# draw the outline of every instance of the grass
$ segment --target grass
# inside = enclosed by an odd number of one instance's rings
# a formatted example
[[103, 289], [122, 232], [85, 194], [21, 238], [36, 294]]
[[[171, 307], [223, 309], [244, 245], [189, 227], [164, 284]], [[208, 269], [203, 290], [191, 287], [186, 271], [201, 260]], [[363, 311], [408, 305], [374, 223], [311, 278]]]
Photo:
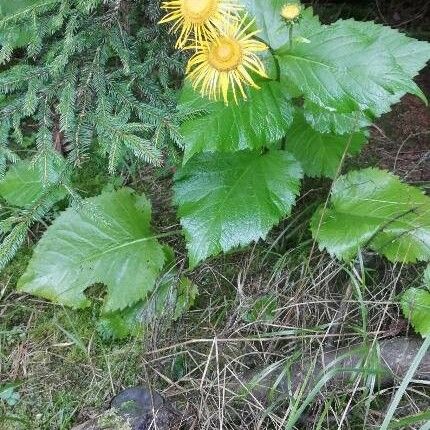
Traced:
[[[105, 341], [97, 331], [97, 305], [84, 311], [75, 311], [50, 304], [45, 301], [16, 293], [13, 288], [31, 258], [31, 241], [0, 276], [0, 389], [10, 382], [19, 396], [16, 405], [0, 399], [0, 430], [33, 429], [37, 430], [70, 429], [73, 424], [96, 416], [107, 407], [112, 396], [123, 388], [142, 384], [159, 390], [185, 413], [185, 428], [204, 429], [260, 428], [265, 429], [305, 428], [314, 429], [379, 429], [395, 389], [380, 389], [372, 375], [358, 374], [353, 377], [347, 390], [325, 394], [322, 384], [316, 384], [311, 392], [304, 386], [294, 403], [276, 395], [276, 387], [282, 380], [275, 381], [271, 395], [252, 391], [250, 396], [242, 396], [252, 380], [268, 373], [270, 369], [279, 368], [286, 375], [295, 361], [306, 360], [324, 345], [343, 346], [394, 336], [408, 330], [396, 302], [397, 294], [407, 287], [420, 283], [422, 268], [391, 265], [368, 253], [354, 266], [341, 264], [316, 251], [309, 255], [312, 244], [307, 226], [312, 210], [302, 210], [317, 197], [324, 199], [325, 182], [311, 181], [305, 186], [311, 191], [300, 202], [292, 217], [273, 231], [267, 243], [211, 260], [188, 275], [199, 286], [200, 296], [195, 307], [171, 327], [164, 321], [154, 324], [146, 335], [119, 342]], [[430, 394], [424, 387], [415, 387], [407, 390], [395, 412], [393, 423], [405, 422], [405, 429], [418, 429], [427, 413]], [[146, 176], [133, 178], [133, 187], [155, 196], [155, 212], [160, 223], [161, 213], [172, 224], [176, 222], [172, 209], [167, 213], [168, 197], [160, 198], [169, 185]], [[87, 183], [81, 178], [81, 191], [90, 195], [99, 192], [108, 181], [101, 173], [93, 176], [90, 171], [86, 177], [95, 178]], [[175, 239], [178, 260], [184, 259], [182, 239]], [[306, 362], [311, 372], [315, 362]], [[41, 233], [37, 227], [34, 241]]]
[[[394, 335], [405, 329], [396, 327], [401, 319], [396, 302], [396, 293], [408, 285], [419, 282], [420, 269], [391, 266], [375, 258], [364, 267], [352, 269], [318, 254], [313, 258], [305, 277], [306, 254], [300, 244], [283, 244], [275, 232], [270, 240], [273, 246], [257, 246], [248, 251], [214, 260], [195, 271], [191, 276], [200, 287], [201, 294], [198, 305], [173, 327], [155, 326], [149, 336], [116, 343], [104, 341], [95, 330], [95, 309], [77, 312], [13, 293], [13, 284], [28, 259], [28, 251], [23, 251], [2, 277], [0, 345], [1, 356], [0, 381], [16, 383], [20, 398], [16, 406], [1, 404], [2, 429], [38, 429], [69, 429], [73, 423], [95, 416], [108, 405], [109, 399], [123, 387], [141, 384], [152, 386], [174, 401], [177, 408], [186, 412], [186, 428], [209, 429], [267, 428], [378, 429], [394, 391], [361, 384], [359, 376], [354, 377], [347, 392], [322, 396], [322, 384], [292, 404], [273, 395], [268, 404], [265, 396], [240, 396], [256, 368], [261, 373], [271, 366], [285, 366], [286, 361], [302, 360], [311, 351], [317, 351], [322, 344], [347, 345]], [[426, 413], [430, 393], [423, 388], [415, 387], [406, 392], [396, 412], [397, 420]], [[268, 293], [276, 299], [277, 307], [272, 317], [253, 321], [249, 317], [258, 299]], [[403, 428], [418, 428], [422, 421]]]
[[[283, 385], [282, 377], [275, 380], [269, 394], [251, 388], [250, 381], [265, 377], [271, 369], [280, 369], [282, 375], [288, 375], [295, 363], [304, 362], [311, 375], [316, 364], [312, 358], [323, 346], [342, 347], [366, 342], [377, 345], [378, 340], [409, 333], [408, 323], [403, 321], [397, 302], [398, 294], [408, 287], [421, 284], [422, 266], [391, 265], [371, 254], [366, 254], [352, 266], [339, 263], [314, 249], [307, 226], [313, 209], [309, 209], [309, 202], [324, 199], [328, 184], [324, 181], [310, 181], [305, 185], [309, 192], [300, 200], [293, 216], [274, 230], [266, 243], [208, 261], [189, 275], [199, 287], [200, 296], [194, 308], [172, 327], [160, 320], [146, 334], [120, 342], [105, 341], [96, 329], [98, 306], [82, 311], [74, 311], [14, 292], [14, 286], [30, 259], [33, 243], [41, 233], [43, 226], [38, 226], [27, 245], [0, 276], [0, 394], [6, 384], [13, 384], [13, 393], [19, 397], [13, 406], [7, 399], [0, 400], [0, 429], [69, 430], [73, 424], [96, 416], [108, 407], [110, 399], [123, 388], [141, 384], [155, 388], [169, 398], [184, 415], [184, 428], [205, 429], [379, 429], [396, 389], [379, 387], [373, 373], [352, 372], [348, 387], [337, 392], [326, 392], [322, 383], [308, 378], [308, 384], [298, 386], [294, 402], [276, 392]], [[419, 429], [427, 420], [430, 395], [428, 386], [409, 386], [394, 409], [394, 416], [388, 428]], [[174, 228], [177, 221], [169, 204], [169, 176], [156, 180], [151, 174], [127, 176], [125, 182], [153, 197], [157, 228]], [[80, 189], [86, 195], [94, 195], [111, 182], [95, 164], [80, 180]], [[179, 267], [185, 256], [182, 240], [174, 238]], [[243, 396], [248, 388], [252, 395]]]

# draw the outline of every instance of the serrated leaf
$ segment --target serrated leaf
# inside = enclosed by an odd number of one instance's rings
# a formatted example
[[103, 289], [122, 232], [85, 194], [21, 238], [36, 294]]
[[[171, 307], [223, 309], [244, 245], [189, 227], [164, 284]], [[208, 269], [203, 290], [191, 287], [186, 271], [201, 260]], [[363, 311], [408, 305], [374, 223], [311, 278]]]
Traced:
[[174, 321], [178, 320], [180, 317], [194, 305], [199, 293], [198, 288], [188, 277], [182, 276], [179, 280], [177, 288], [177, 295], [176, 302], [172, 317]]
[[401, 303], [403, 312], [406, 318], [410, 320], [416, 332], [420, 333], [424, 337], [430, 336], [430, 292], [422, 289], [410, 288], [412, 289], [407, 290], [402, 297]]
[[304, 103], [303, 110], [307, 123], [318, 132], [323, 133], [330, 133], [342, 135], [346, 134], [350, 134], [371, 125], [373, 121], [363, 112], [359, 112], [359, 111], [347, 113], [336, 112], [322, 107], [307, 100]]
[[401, 34], [393, 30], [387, 35], [383, 27], [372, 23], [363, 23], [350, 20], [340, 21], [321, 29], [319, 33], [313, 33], [310, 44], [296, 44], [292, 49], [287, 45], [277, 52], [280, 63], [283, 78], [292, 82], [302, 93], [306, 99], [323, 108], [342, 113], [361, 111], [371, 115], [377, 116], [388, 111], [393, 102], [400, 96], [408, 92], [423, 97], [422, 93], [412, 79], [411, 75], [420, 65], [424, 66], [430, 55], [430, 45], [424, 44], [419, 51], [419, 59], [414, 59], [414, 67], [405, 68], [403, 53], [397, 59], [388, 46], [397, 44], [397, 37], [404, 38]]
[[191, 159], [175, 176], [175, 202], [179, 207], [178, 214], [185, 232], [189, 254], [190, 267], [194, 267], [201, 261], [222, 251], [226, 252], [238, 246], [245, 246], [266, 236], [270, 229], [284, 217], [290, 213], [299, 192], [302, 169], [292, 155], [282, 151], [274, 151], [261, 155], [256, 152], [243, 151], [232, 154], [201, 154]]
[[[44, 183], [44, 179], [39, 168], [31, 164], [28, 160], [18, 162], [9, 169], [3, 180], [0, 181], [0, 196], [4, 198], [8, 203], [14, 206], [23, 207], [29, 206], [38, 200], [46, 192], [48, 188]], [[62, 187], [58, 187], [54, 193], [56, 200], [62, 200], [66, 195], [66, 190]]]
[[357, 23], [356, 21], [348, 20], [352, 28], [360, 28], [361, 32], [377, 36], [377, 42], [382, 49], [388, 49], [395, 59], [397, 63], [409, 77], [414, 77], [423, 69], [430, 58], [430, 43], [423, 41], [419, 41], [385, 25], [376, 24], [372, 22]]
[[286, 138], [286, 149], [293, 154], [303, 167], [305, 174], [311, 177], [318, 177], [325, 176], [330, 178], [334, 178], [339, 168], [343, 155], [346, 150], [347, 155], [353, 155], [358, 153], [367, 142], [367, 134], [363, 131], [355, 133], [351, 135], [338, 135], [330, 133], [319, 133], [308, 124], [301, 113], [297, 113], [292, 127], [288, 132]]
[[183, 138], [185, 153], [185, 161], [189, 159], [195, 154], [201, 152], [213, 152], [220, 151], [224, 152], [251, 149], [257, 149], [271, 144], [281, 139], [292, 122], [294, 109], [288, 92], [280, 83], [273, 81], [260, 82], [261, 90], [248, 89], [248, 100], [239, 100], [237, 105], [234, 101], [227, 106], [222, 101], [211, 102], [193, 90], [189, 84], [185, 85], [182, 91], [179, 109], [190, 112], [196, 111], [201, 113], [185, 121], [181, 126], [181, 133]]
[[117, 312], [103, 314], [99, 321], [98, 328], [104, 338], [124, 339], [130, 335], [136, 335], [146, 326], [150, 325], [154, 320], [163, 318], [168, 320], [169, 322], [178, 320], [181, 316], [193, 306], [198, 293], [197, 287], [187, 278], [183, 276], [179, 277], [174, 270], [166, 273], [159, 279], [153, 292], [144, 300], [133, 306]]
[[18, 283], [18, 289], [75, 308], [81, 308], [90, 304], [84, 293], [87, 287], [97, 283], [106, 284], [107, 292], [104, 304], [104, 312], [112, 312], [132, 305], [145, 297], [153, 288], [164, 263], [163, 249], [154, 236], [150, 227], [151, 210], [148, 200], [143, 196], [136, 195], [129, 189], [125, 188], [115, 192], [105, 192], [96, 197], [84, 200], [85, 205], [92, 208], [94, 213], [92, 217], [87, 211], [80, 213], [71, 207], [62, 213], [48, 229], [36, 247], [30, 264]]
[[[373, 22], [364, 22], [347, 21], [353, 30], [356, 26], [362, 34], [374, 34], [376, 37], [373, 41], [377, 50], [378, 45], [382, 51], [387, 51], [392, 55], [396, 62], [407, 76], [411, 78], [417, 75], [419, 71], [423, 68], [430, 57], [430, 45], [426, 42], [416, 40], [405, 35], [387, 26], [374, 24]], [[306, 119], [315, 129], [321, 132], [333, 132], [339, 134], [349, 133], [355, 131], [359, 128], [368, 126], [373, 122], [373, 118], [363, 111], [347, 113], [340, 113], [325, 108], [306, 100], [304, 104], [304, 108]], [[398, 103], [404, 94], [403, 90], [390, 97], [390, 104]]]
[[326, 249], [331, 254], [343, 260], [350, 260], [355, 257], [358, 251], [367, 246], [390, 260], [408, 263], [430, 260], [430, 199], [419, 189], [405, 184], [396, 176], [388, 172], [373, 168], [351, 172], [339, 178], [334, 185], [329, 206], [325, 209], [321, 208], [315, 213], [311, 223], [313, 236], [319, 243], [321, 249]]

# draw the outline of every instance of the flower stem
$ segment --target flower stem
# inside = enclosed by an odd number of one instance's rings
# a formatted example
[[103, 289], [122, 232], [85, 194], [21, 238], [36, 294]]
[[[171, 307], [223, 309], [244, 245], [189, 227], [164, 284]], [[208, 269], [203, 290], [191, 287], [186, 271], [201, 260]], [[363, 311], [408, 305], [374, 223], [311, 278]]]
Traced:
[[290, 51], [293, 47], [293, 33], [294, 27], [292, 23], [289, 26], [289, 43]]

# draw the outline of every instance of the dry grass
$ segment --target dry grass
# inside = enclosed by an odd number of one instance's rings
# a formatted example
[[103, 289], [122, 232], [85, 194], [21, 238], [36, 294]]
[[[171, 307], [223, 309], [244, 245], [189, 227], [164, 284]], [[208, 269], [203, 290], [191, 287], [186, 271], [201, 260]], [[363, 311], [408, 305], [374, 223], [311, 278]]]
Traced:
[[[274, 367], [283, 368], [287, 362], [306, 360], [312, 369], [312, 358], [324, 346], [341, 347], [366, 341], [371, 342], [407, 332], [408, 324], [403, 321], [396, 303], [398, 293], [408, 286], [419, 283], [421, 268], [393, 266], [372, 255], [362, 256], [367, 262], [353, 266], [344, 265], [315, 251], [309, 259], [310, 246], [306, 231], [285, 241], [282, 225], [264, 247], [256, 246], [249, 251], [220, 258], [203, 265], [191, 275], [201, 292], [198, 305], [172, 328], [160, 323], [150, 328], [145, 337], [121, 343], [104, 343], [94, 329], [95, 317], [93, 311], [77, 312], [53, 306], [40, 300], [14, 294], [12, 288], [17, 266], [4, 279], [0, 304], [0, 378], [2, 382], [17, 382], [21, 399], [15, 407], [1, 406], [2, 413], [24, 420], [23, 424], [6, 421], [1, 429], [68, 429], [72, 423], [94, 417], [107, 406], [110, 398], [124, 387], [142, 384], [160, 391], [174, 403], [179, 411], [184, 411], [184, 429], [284, 429], [294, 405], [298, 408], [304, 397], [293, 403], [275, 396], [271, 398], [258, 392], [243, 396], [252, 378]], [[341, 392], [316, 396], [296, 424], [303, 429], [378, 429], [392, 394], [393, 389], [366, 390], [362, 383], [366, 377], [362, 376]], [[421, 386], [412, 386], [403, 402], [398, 416], [424, 412], [430, 400], [430, 392]], [[261, 297], [269, 294], [277, 304], [274, 314], [262, 311], [260, 320], [250, 321], [249, 313]]]

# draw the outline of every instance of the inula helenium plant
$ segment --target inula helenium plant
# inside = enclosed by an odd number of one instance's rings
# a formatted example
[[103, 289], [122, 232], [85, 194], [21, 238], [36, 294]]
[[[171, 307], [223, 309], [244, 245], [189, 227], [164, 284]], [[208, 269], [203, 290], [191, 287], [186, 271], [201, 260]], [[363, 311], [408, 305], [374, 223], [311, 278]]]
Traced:
[[[430, 261], [430, 200], [421, 189], [407, 185], [392, 173], [374, 168], [347, 170], [348, 158], [358, 154], [367, 143], [369, 126], [408, 93], [428, 102], [413, 79], [430, 58], [430, 45], [376, 23], [342, 19], [329, 25], [322, 24], [311, 8], [292, 0], [187, 0], [118, 2], [113, 0], [36, 0], [5, 7], [0, 18], [0, 118], [0, 195], [9, 208], [2, 213], [0, 264], [4, 268], [24, 241], [33, 223], [58, 214], [36, 246], [28, 268], [18, 283], [18, 289], [79, 309], [91, 304], [84, 290], [98, 282], [107, 287], [102, 309], [103, 318], [130, 322], [143, 309], [169, 303], [168, 297], [187, 297], [171, 313], [176, 318], [192, 304], [196, 293], [188, 279], [172, 276], [172, 250], [161, 243], [170, 233], [159, 234], [150, 227], [151, 207], [147, 197], [118, 183], [90, 199], [82, 195], [74, 180], [88, 160], [102, 159], [111, 175], [150, 165], [175, 167], [173, 201], [187, 248], [190, 269], [207, 259], [266, 238], [273, 227], [289, 217], [300, 194], [303, 176], [332, 178], [334, 182], [326, 201], [315, 211], [309, 225], [313, 240], [326, 252], [343, 261], [352, 261], [366, 248], [401, 264]], [[158, 291], [157, 305], [149, 299], [151, 291]]]

